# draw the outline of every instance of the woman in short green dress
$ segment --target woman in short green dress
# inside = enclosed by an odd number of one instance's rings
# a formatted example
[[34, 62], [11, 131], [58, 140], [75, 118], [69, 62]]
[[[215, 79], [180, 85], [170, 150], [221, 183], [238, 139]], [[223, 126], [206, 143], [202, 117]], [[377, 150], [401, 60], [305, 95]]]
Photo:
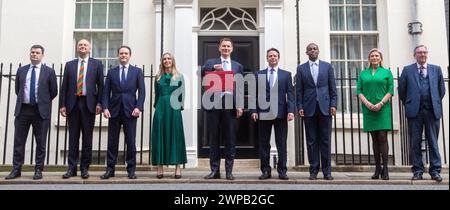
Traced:
[[177, 71], [174, 57], [169, 53], [164, 53], [161, 59], [159, 71], [156, 76], [155, 89], [155, 109], [152, 130], [152, 164], [158, 166], [157, 174], [157, 178], [163, 178], [163, 165], [176, 165], [174, 178], [179, 179], [181, 178], [181, 169], [180, 164], [185, 164], [187, 160], [186, 156], [185, 139], [183, 127], [183, 123], [181, 111], [183, 110], [184, 84], [183, 76]]
[[[379, 179], [380, 175], [383, 180], [389, 180], [388, 169], [388, 150], [387, 131], [392, 129], [391, 114], [391, 105], [390, 98], [394, 95], [393, 78], [391, 71], [383, 67], [383, 57], [381, 51], [375, 48], [369, 51], [368, 58], [369, 63], [368, 68], [365, 69], [360, 73], [357, 84], [357, 94], [363, 105], [362, 107], [363, 115], [363, 128], [365, 132], [370, 132], [373, 143], [373, 150], [376, 168], [372, 179]], [[383, 169], [381, 165], [380, 154], [383, 161]]]

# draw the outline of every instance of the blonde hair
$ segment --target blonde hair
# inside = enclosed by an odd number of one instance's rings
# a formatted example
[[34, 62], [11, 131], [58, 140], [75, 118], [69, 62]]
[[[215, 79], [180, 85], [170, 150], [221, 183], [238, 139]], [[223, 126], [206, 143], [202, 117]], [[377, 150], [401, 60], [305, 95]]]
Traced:
[[368, 54], [368, 63], [367, 68], [370, 68], [371, 66], [370, 59], [370, 55], [374, 52], [375, 52], [379, 53], [381, 61], [380, 59], [380, 61], [379, 66], [384, 68], [383, 61], [383, 55], [381, 51], [377, 48], [374, 48], [370, 50]]
[[179, 74], [176, 67], [176, 64], [174, 56], [171, 53], [167, 52], [163, 54], [160, 59], [159, 71], [156, 76], [156, 81], [159, 81], [162, 76], [165, 72], [165, 68], [163, 62], [165, 56], [167, 55], [171, 58], [172, 62], [171, 70], [170, 74], [172, 75], [172, 79], [175, 79]]

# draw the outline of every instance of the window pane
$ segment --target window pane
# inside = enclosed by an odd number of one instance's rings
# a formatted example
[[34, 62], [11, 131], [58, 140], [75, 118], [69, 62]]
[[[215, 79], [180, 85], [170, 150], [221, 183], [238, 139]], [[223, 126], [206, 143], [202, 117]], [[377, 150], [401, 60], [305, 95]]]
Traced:
[[368, 55], [368, 53], [371, 49], [379, 47], [378, 46], [378, 37], [375, 35], [364, 35], [363, 37], [362, 35], [363, 47], [363, 54], [366, 58]]
[[333, 61], [331, 63], [334, 69], [335, 77], [337, 86], [341, 86], [342, 83], [346, 81], [342, 80], [341, 82], [341, 78], [345, 77], [345, 62], [341, 62]]
[[79, 29], [80, 28], [89, 28], [90, 26], [89, 22], [90, 20], [90, 4], [76, 4], [76, 11], [75, 24], [75, 28]]
[[343, 4], [344, 1], [342, 0], [330, 0], [330, 4]]
[[331, 59], [345, 59], [345, 41], [344, 36], [331, 36], [331, 55]]
[[360, 15], [360, 11], [359, 7], [352, 6], [350, 7], [346, 7], [347, 26], [347, 30], [352, 31], [356, 31], [361, 30]]
[[113, 57], [117, 57], [117, 50], [122, 44], [122, 33], [109, 33], [108, 38], [109, 36], [109, 38], [108, 57], [113, 58]]
[[351, 77], [351, 84], [352, 86], [356, 86], [356, 73], [361, 71], [363, 68], [362, 63], [364, 62], [359, 61], [357, 62], [348, 62], [348, 71], [346, 75], [346, 78]]
[[119, 4], [113, 3], [115, 4], [109, 4], [109, 22], [108, 24], [109, 28], [122, 28], [123, 26], [123, 4]]
[[330, 8], [330, 22], [331, 26], [330, 27], [332, 31], [341, 31], [345, 30], [344, 23], [344, 7], [338, 6], [333, 6], [331, 7]]
[[364, 6], [366, 7], [362, 7], [363, 21], [363, 30], [369, 31], [373, 30], [377, 30], [377, 22], [376, 7], [370, 6], [368, 7]]
[[76, 2], [90, 2], [90, 0], [76, 0]]
[[361, 59], [361, 51], [360, 36], [356, 35], [351, 35], [347, 36], [347, 58], [350, 59]]
[[107, 28], [106, 27], [106, 12], [107, 4], [99, 3], [101, 4], [93, 4], [93, 8], [92, 13], [93, 11], [92, 18], [92, 28], [99, 29]]
[[376, 4], [376, 0], [362, 0], [362, 3], [365, 4]]
[[107, 33], [93, 33], [92, 36], [92, 43], [91, 43], [93, 47], [92, 51], [93, 57], [104, 58], [108, 57], [107, 56]]
[[360, 0], [346, 0], [346, 3], [349, 4], [360, 4]]
[[113, 68], [119, 65], [119, 62], [117, 58], [112, 58], [107, 60], [108, 62], [108, 69]]

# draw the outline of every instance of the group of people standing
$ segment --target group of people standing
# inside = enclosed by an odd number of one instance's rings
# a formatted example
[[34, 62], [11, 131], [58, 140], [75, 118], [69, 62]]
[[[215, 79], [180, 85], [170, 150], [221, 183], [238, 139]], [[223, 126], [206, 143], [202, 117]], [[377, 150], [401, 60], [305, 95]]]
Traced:
[[[102, 113], [109, 121], [106, 172], [99, 178], [106, 179], [115, 176], [115, 166], [117, 162], [120, 129], [123, 128], [127, 147], [126, 162], [129, 179], [136, 179], [136, 122], [143, 110], [145, 95], [144, 77], [141, 69], [130, 64], [131, 48], [127, 46], [120, 46], [117, 52], [120, 65], [109, 70], [105, 80], [101, 61], [89, 57], [91, 46], [87, 40], [83, 39], [77, 43], [78, 58], [66, 63], [59, 98], [59, 113], [68, 120], [69, 136], [68, 170], [62, 177], [66, 179], [77, 175], [78, 163], [82, 179], [88, 179], [92, 155], [92, 139], [96, 115]], [[295, 114], [304, 119], [305, 123], [310, 180], [316, 180], [321, 169], [325, 180], [334, 180], [331, 171], [331, 143], [332, 117], [336, 115], [337, 99], [335, 75], [332, 65], [319, 59], [319, 46], [312, 42], [305, 48], [309, 60], [297, 67], [295, 91], [291, 73], [279, 67], [280, 52], [274, 48], [268, 49], [266, 56], [268, 67], [255, 73], [257, 89], [253, 97], [258, 99], [255, 107], [249, 109], [253, 121], [257, 123], [258, 131], [261, 180], [271, 178], [270, 153], [270, 138], [273, 126], [278, 154], [277, 170], [279, 179], [287, 181], [287, 143], [288, 121], [295, 119]], [[439, 120], [442, 116], [441, 102], [445, 92], [441, 67], [427, 63], [427, 48], [423, 44], [414, 48], [415, 63], [405, 67], [399, 80], [399, 97], [406, 107], [411, 145], [413, 180], [420, 180], [424, 171], [421, 148], [423, 126], [430, 150], [430, 164], [429, 173], [434, 181], [443, 181], [440, 175], [441, 163], [438, 146]], [[51, 101], [57, 96], [57, 85], [55, 71], [41, 63], [45, 49], [39, 45], [32, 45], [30, 52], [31, 64], [18, 68], [15, 89], [17, 97], [15, 116], [15, 123], [13, 169], [6, 179], [13, 179], [21, 176], [21, 168], [24, 162], [25, 144], [31, 124], [36, 141], [36, 164], [33, 179], [41, 179], [44, 163], [47, 131], [50, 124]], [[152, 130], [152, 164], [157, 166], [157, 178], [164, 178], [164, 165], [175, 165], [174, 179], [181, 179], [181, 164], [187, 163], [182, 115], [184, 96], [184, 77], [177, 69], [174, 55], [165, 52], [160, 59], [159, 71], [155, 78], [155, 111]], [[370, 178], [389, 180], [387, 131], [392, 129], [391, 116], [391, 99], [394, 95], [394, 85], [392, 72], [384, 67], [382, 52], [376, 48], [369, 51], [367, 68], [360, 72], [357, 83], [357, 94], [362, 104], [365, 131], [371, 133], [376, 173]], [[236, 150], [236, 119], [241, 117], [245, 108], [235, 95], [242, 94], [240, 87], [235, 89], [218, 91], [210, 97], [218, 97], [217, 106], [205, 109], [207, 122], [207, 137], [210, 147], [210, 172], [204, 179], [220, 179], [220, 138], [225, 142], [225, 179], [234, 180], [233, 167]], [[242, 75], [244, 67], [232, 59], [233, 41], [224, 37], [219, 44], [220, 58], [209, 59], [201, 68], [202, 77], [210, 73], [228, 72], [233, 75]], [[261, 99], [266, 102], [276, 98], [275, 108], [263, 106]], [[80, 135], [82, 138], [82, 152], [79, 158]]]

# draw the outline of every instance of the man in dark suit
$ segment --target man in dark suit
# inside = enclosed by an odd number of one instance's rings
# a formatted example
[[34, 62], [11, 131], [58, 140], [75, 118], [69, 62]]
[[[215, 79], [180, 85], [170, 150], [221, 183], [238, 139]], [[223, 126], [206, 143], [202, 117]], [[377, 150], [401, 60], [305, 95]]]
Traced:
[[15, 92], [17, 96], [15, 112], [15, 122], [13, 164], [13, 171], [4, 179], [14, 179], [21, 176], [21, 168], [24, 162], [25, 146], [30, 125], [32, 126], [36, 143], [36, 154], [35, 158], [36, 162], [33, 180], [42, 179], [42, 173], [44, 166], [46, 147], [46, 139], [51, 117], [51, 106], [52, 100], [57, 96], [57, 86], [55, 70], [41, 63], [44, 53], [44, 48], [39, 45], [32, 45], [30, 52], [30, 56], [31, 64], [22, 67], [17, 70], [15, 85]]
[[92, 159], [92, 143], [93, 131], [95, 120], [95, 116], [101, 112], [101, 98], [103, 87], [103, 64], [98, 60], [89, 57], [91, 47], [89, 41], [82, 39], [77, 44], [78, 58], [66, 63], [60, 93], [60, 112], [63, 117], [68, 117], [69, 139], [68, 170], [62, 177], [65, 179], [77, 175], [77, 168], [79, 152], [79, 146], [80, 130], [82, 133], [82, 151], [80, 165], [81, 177], [86, 180], [89, 176], [88, 170]]
[[334, 73], [331, 64], [318, 59], [319, 49], [316, 43], [312, 43], [307, 46], [306, 50], [309, 60], [305, 63], [297, 67], [296, 86], [297, 107], [300, 117], [304, 118], [306, 134], [308, 158], [310, 166], [310, 180], [315, 180], [319, 171], [320, 163], [322, 164], [322, 170], [325, 180], [332, 180], [331, 169], [331, 130], [332, 116], [336, 114], [337, 98], [336, 87]]
[[[205, 108], [206, 112], [207, 123], [206, 128], [208, 133], [207, 138], [210, 145], [210, 163], [211, 173], [203, 178], [208, 179], [220, 179], [220, 156], [219, 133], [221, 133], [225, 146], [225, 163], [226, 179], [231, 180], [235, 178], [232, 173], [235, 154], [236, 128], [236, 119], [243, 115], [243, 110], [235, 100], [236, 95], [236, 91], [234, 88], [233, 92], [227, 91], [218, 92], [213, 95], [217, 101], [213, 100], [209, 101], [203, 100], [202, 103], [204, 105], [211, 102], [219, 106], [214, 106], [211, 108]], [[203, 77], [208, 72], [233, 71], [233, 75], [242, 74], [243, 70], [243, 66], [238, 62], [231, 60], [231, 54], [233, 51], [233, 43], [231, 39], [227, 38], [220, 39], [219, 48], [219, 52], [221, 53], [221, 57], [207, 60], [206, 64], [202, 66], [201, 73]]]
[[[136, 147], [135, 143], [136, 133], [136, 125], [137, 119], [143, 110], [145, 95], [145, 89], [144, 78], [142, 70], [129, 64], [131, 56], [131, 48], [127, 46], [120, 46], [118, 52], [120, 65], [108, 71], [107, 77], [105, 81], [102, 104], [104, 110], [103, 113], [105, 118], [109, 119], [108, 136], [107, 163], [107, 168], [105, 174], [101, 176], [101, 179], [108, 179], [115, 176], [115, 166], [117, 162], [120, 129], [123, 126], [127, 148], [126, 158], [128, 177], [130, 179], [136, 179], [135, 171], [136, 167]], [[138, 97], [135, 96], [138, 91]]]
[[[277, 169], [280, 180], [288, 180], [287, 171], [287, 137], [288, 125], [287, 121], [292, 121], [294, 118], [295, 105], [294, 92], [292, 82], [291, 72], [280, 69], [278, 66], [280, 55], [278, 49], [272, 48], [267, 51], [267, 59], [269, 67], [256, 73], [257, 85], [257, 91], [256, 98], [258, 98], [257, 109], [251, 110], [252, 114], [252, 119], [255, 123], [259, 118], [258, 126], [259, 146], [259, 151], [261, 163], [260, 167], [262, 174], [258, 179], [267, 179], [271, 178], [271, 168], [269, 163], [270, 157], [270, 141], [272, 126], [274, 126], [275, 132], [275, 140], [278, 153], [278, 157]], [[271, 107], [268, 103], [272, 104]]]
[[445, 94], [445, 88], [443, 76], [440, 67], [432, 64], [427, 63], [427, 58], [428, 52], [427, 47], [423, 45], [419, 45], [414, 50], [414, 55], [417, 62], [407, 66], [403, 70], [399, 82], [399, 97], [405, 106], [405, 110], [408, 121], [409, 134], [411, 141], [411, 158], [413, 175], [412, 180], [423, 180], [424, 166], [422, 158], [422, 138], [423, 128], [425, 128], [425, 136], [428, 143], [430, 166], [428, 171], [432, 179], [441, 182], [442, 180], [440, 173], [442, 167], [438, 144], [438, 138], [440, 126], [439, 122], [442, 115], [442, 99]]

